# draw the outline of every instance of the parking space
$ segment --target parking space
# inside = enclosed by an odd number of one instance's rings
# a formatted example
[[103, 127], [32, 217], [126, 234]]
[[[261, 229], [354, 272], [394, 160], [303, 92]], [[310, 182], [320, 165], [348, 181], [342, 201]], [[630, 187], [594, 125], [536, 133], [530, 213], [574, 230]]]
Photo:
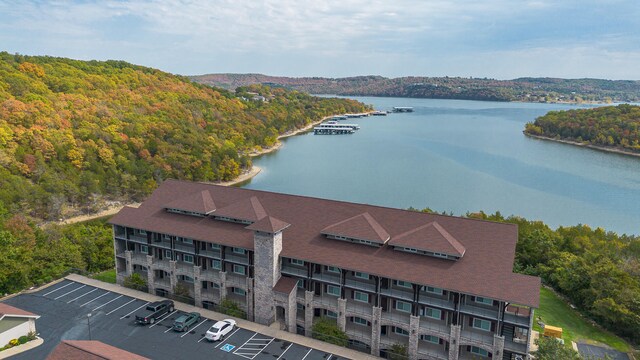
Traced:
[[16, 359], [46, 358], [49, 352], [63, 339], [94, 339], [154, 359], [188, 359], [283, 360], [335, 360], [340, 359], [334, 355], [237, 327], [228, 334], [220, 341], [212, 343], [205, 339], [205, 333], [217, 320], [202, 317], [185, 332], [177, 332], [172, 329], [173, 322], [183, 313], [176, 310], [159, 318], [155, 323], [143, 326], [135, 323], [135, 314], [145, 308], [149, 303], [143, 300], [68, 280], [64, 280], [58, 283], [34, 293], [21, 295], [5, 300], [10, 304], [41, 315], [37, 323], [38, 332], [45, 340], [44, 344], [30, 351], [17, 355]]

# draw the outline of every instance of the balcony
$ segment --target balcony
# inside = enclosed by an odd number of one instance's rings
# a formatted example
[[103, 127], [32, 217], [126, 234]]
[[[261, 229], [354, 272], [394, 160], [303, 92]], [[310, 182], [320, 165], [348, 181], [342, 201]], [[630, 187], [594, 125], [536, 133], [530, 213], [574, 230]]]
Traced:
[[480, 316], [486, 318], [497, 320], [498, 318], [498, 312], [496, 309], [486, 308], [475, 306], [464, 304], [460, 305], [460, 311], [464, 313]]
[[155, 278], [154, 281], [154, 285], [157, 287], [161, 287], [172, 291], [170, 281], [168, 278]]
[[195, 248], [193, 244], [184, 244], [180, 242], [176, 242], [174, 246], [175, 246], [175, 250], [181, 251], [186, 253], [189, 254], [195, 254]]
[[325, 273], [313, 273], [312, 275], [312, 279], [331, 283], [339, 285], [341, 284], [340, 276], [339, 274]]
[[519, 315], [507, 313], [505, 313], [504, 316], [504, 321], [509, 323], [528, 327], [530, 323], [530, 319], [528, 315]]
[[424, 295], [421, 293], [419, 297], [419, 303], [426, 305], [433, 306], [441, 308], [450, 310], [454, 310], [455, 306], [453, 302], [448, 300]]
[[405, 329], [409, 329], [410, 317], [411, 314], [407, 312], [403, 312], [395, 310], [390, 310], [388, 311], [382, 311], [381, 317], [381, 321], [386, 321], [399, 326]]
[[437, 360], [448, 360], [448, 353], [445, 349], [445, 344], [436, 344], [423, 340], [419, 340], [418, 351], [418, 358], [422, 359]]
[[135, 235], [131, 234], [130, 236], [129, 234], [129, 241], [137, 243], [146, 244], [148, 243], [147, 238], [146, 236]]
[[194, 274], [194, 267], [192, 263], [182, 262], [183, 261], [179, 261], [177, 262], [176, 263], [176, 275], [184, 275], [189, 276], [193, 278]]
[[[326, 295], [322, 296], [314, 296], [312, 306], [317, 307], [322, 307], [326, 309], [328, 309], [335, 312], [338, 312], [338, 307], [337, 303], [338, 297], [328, 296], [330, 295]], [[322, 306], [317, 306], [320, 305]]]
[[372, 330], [371, 326], [363, 325], [348, 321], [346, 323], [345, 332], [351, 340], [357, 340], [369, 344], [371, 340], [371, 336]]
[[[380, 349], [391, 349], [392, 346], [396, 344], [408, 345], [409, 341], [409, 336], [402, 335], [392, 332], [390, 326], [387, 329], [387, 335], [382, 335], [381, 333], [380, 340]], [[408, 330], [409, 326], [408, 323], [406, 326], [402, 327], [404, 330]]]
[[389, 296], [396, 298], [399, 298], [404, 300], [413, 301], [414, 296], [413, 291], [408, 291], [391, 288], [384, 288], [380, 289], [381, 294]]
[[281, 269], [281, 273], [284, 274], [292, 275], [300, 277], [307, 278], [307, 269], [294, 266], [286, 265], [283, 264]]
[[352, 279], [347, 278], [345, 281], [345, 285], [351, 288], [353, 288], [367, 291], [374, 292], [376, 291], [376, 284], [358, 280]]
[[147, 266], [147, 256], [149, 256], [145, 253], [135, 252], [133, 252], [131, 257], [133, 265], [134, 264], [143, 266]]
[[445, 340], [449, 338], [450, 334], [450, 326], [446, 324], [446, 322], [441, 320], [437, 320], [427, 317], [422, 316], [420, 319], [420, 328], [428, 330], [435, 333], [439, 334], [441, 338], [445, 339]]
[[247, 285], [247, 277], [245, 276], [233, 273], [227, 273], [225, 286], [230, 287], [239, 287], [243, 289], [246, 289]]
[[350, 316], [354, 314], [366, 319], [371, 320], [373, 308], [370, 304], [349, 299], [351, 300], [347, 300], [346, 307], [346, 312], [350, 314]]
[[208, 281], [216, 283], [220, 283], [220, 271], [218, 270], [214, 270], [208, 269], [206, 270], [202, 270], [200, 274], [200, 279], [204, 281]]
[[202, 256], [206, 256], [212, 258], [221, 259], [221, 254], [219, 250], [199, 250], [199, 255]]
[[527, 346], [526, 339], [522, 340], [515, 338], [513, 340], [509, 339], [505, 339], [505, 349], [516, 352], [525, 354], [527, 350]]
[[203, 301], [209, 301], [219, 305], [220, 302], [220, 294], [219, 289], [203, 289], [201, 292], [201, 296]]
[[171, 249], [171, 242], [168, 240], [164, 241], [155, 241], [150, 244], [151, 245], [157, 247], [168, 249]]
[[491, 332], [479, 330], [473, 330], [468, 328], [461, 331], [460, 340], [461, 343], [472, 345], [485, 345], [493, 346], [493, 333]]
[[125, 252], [123, 251], [118, 251], [120, 250], [116, 251], [116, 257], [125, 259], [126, 257]]
[[170, 266], [170, 261], [166, 259], [161, 260], [153, 258], [152, 266], [154, 269], [163, 270], [167, 272], [169, 272], [171, 271]]
[[249, 264], [248, 257], [248, 255], [235, 255], [230, 253], [226, 253], [228, 254], [225, 254], [225, 261], [239, 264], [243, 264], [245, 265]]

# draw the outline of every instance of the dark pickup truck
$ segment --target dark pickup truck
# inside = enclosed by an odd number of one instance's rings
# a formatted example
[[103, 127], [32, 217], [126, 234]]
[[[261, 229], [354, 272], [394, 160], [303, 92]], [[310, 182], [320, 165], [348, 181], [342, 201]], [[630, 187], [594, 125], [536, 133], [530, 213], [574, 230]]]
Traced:
[[170, 313], [174, 311], [174, 302], [170, 300], [164, 300], [151, 303], [142, 311], [135, 315], [136, 323], [143, 324], [153, 324], [159, 318], [165, 314]]

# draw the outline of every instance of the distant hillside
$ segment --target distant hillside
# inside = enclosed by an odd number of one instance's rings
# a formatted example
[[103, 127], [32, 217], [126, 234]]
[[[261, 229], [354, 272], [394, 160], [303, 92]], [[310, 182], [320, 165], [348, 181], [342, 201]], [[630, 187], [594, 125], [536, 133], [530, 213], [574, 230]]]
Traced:
[[329, 114], [364, 111], [367, 107], [352, 100], [316, 98], [299, 92], [257, 86], [241, 89], [238, 95], [192, 82], [186, 78], [119, 61], [80, 61], [61, 58], [23, 56], [0, 52], [0, 202], [13, 213], [24, 212], [40, 219], [57, 219], [72, 210], [91, 210], [101, 207], [104, 200], [138, 200], [153, 190], [158, 182], [166, 178], [212, 181], [232, 179], [251, 164], [247, 153], [254, 149], [273, 146], [279, 134], [302, 127]]
[[210, 74], [190, 77], [194, 81], [233, 90], [237, 87], [252, 84], [261, 84], [289, 88], [315, 94], [330, 94], [360, 96], [384, 96], [447, 99], [485, 100], [492, 101], [557, 102], [640, 102], [640, 81], [587, 79], [527, 78], [521, 78], [513, 80], [502, 80], [450, 77], [416, 77], [386, 78], [379, 76], [365, 76], [333, 79], [313, 77], [307, 78], [274, 77], [258, 74]]

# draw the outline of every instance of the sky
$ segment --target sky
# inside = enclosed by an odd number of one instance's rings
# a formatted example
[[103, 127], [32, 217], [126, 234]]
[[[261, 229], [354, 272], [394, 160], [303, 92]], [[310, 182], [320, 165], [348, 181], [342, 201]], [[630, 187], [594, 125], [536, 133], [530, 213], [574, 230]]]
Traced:
[[305, 76], [342, 77], [364, 75], [381, 75], [387, 77], [416, 76], [452, 76], [506, 79], [528, 77], [594, 78], [640, 80], [640, 3], [636, 0], [316, 0], [246, 1], [242, 0], [68, 1], [0, 0], [0, 51], [30, 55], [50, 55], [85, 60], [122, 60], [182, 75], [196, 75], [210, 73], [258, 73], [277, 76]]

